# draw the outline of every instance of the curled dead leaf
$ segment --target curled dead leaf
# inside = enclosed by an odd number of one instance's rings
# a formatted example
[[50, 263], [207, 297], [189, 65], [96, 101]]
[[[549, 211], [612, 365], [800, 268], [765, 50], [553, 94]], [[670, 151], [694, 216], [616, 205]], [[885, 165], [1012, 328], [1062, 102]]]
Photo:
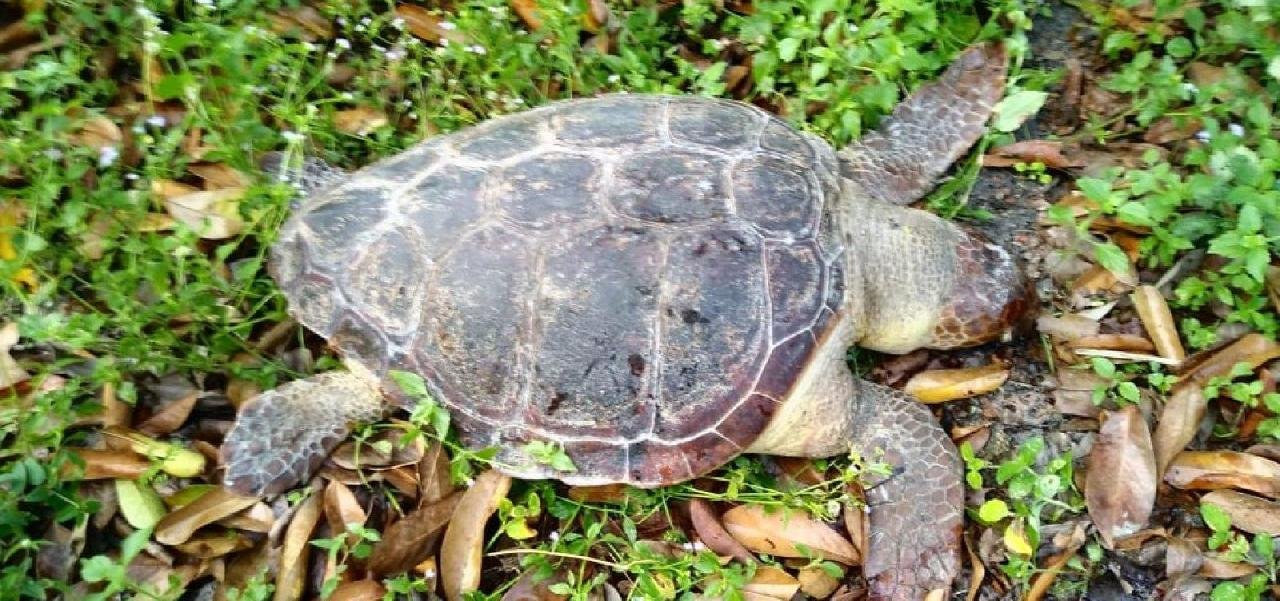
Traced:
[[1173, 458], [1165, 474], [1165, 481], [1178, 488], [1210, 490], [1225, 488], [1238, 488], [1276, 497], [1280, 496], [1280, 463], [1249, 454], [1232, 451], [1183, 451]]
[[1089, 514], [1097, 527], [1105, 545], [1113, 549], [1115, 540], [1133, 534], [1146, 525], [1154, 506], [1157, 483], [1155, 459], [1148, 427], [1141, 413], [1136, 406], [1130, 405], [1119, 411], [1105, 414], [1098, 438], [1090, 453], [1085, 484], [1085, 496]]
[[[151, 462], [129, 451], [115, 450], [81, 449], [68, 449], [74, 455], [84, 462], [84, 471], [80, 478], [84, 480], [111, 479], [119, 479], [134, 480], [146, 472], [151, 466]], [[76, 469], [73, 465], [67, 464], [63, 474], [70, 477]]]
[[569, 486], [568, 495], [570, 499], [580, 502], [603, 503], [624, 503], [627, 498], [627, 486], [622, 484], [608, 484], [596, 486]]
[[69, 137], [73, 144], [100, 150], [109, 147], [117, 147], [123, 142], [123, 132], [112, 120], [104, 116], [96, 116], [86, 120], [76, 132], [72, 133]]
[[437, 43], [447, 40], [448, 43], [465, 43], [466, 36], [456, 29], [449, 26], [443, 18], [430, 12], [425, 8], [415, 5], [402, 3], [396, 5], [395, 11], [397, 16], [405, 21], [405, 25], [411, 34], [428, 42]]
[[223, 239], [235, 236], [243, 229], [244, 223], [239, 213], [239, 203], [244, 194], [244, 188], [226, 188], [217, 190], [195, 192], [166, 199], [165, 204], [167, 212], [175, 219], [198, 233], [201, 238], [210, 239]]
[[252, 547], [253, 543], [252, 539], [240, 533], [228, 530], [221, 532], [199, 533], [185, 542], [175, 546], [175, 549], [186, 555], [203, 559], [210, 559], [223, 556]]
[[156, 525], [155, 540], [163, 544], [176, 545], [189, 539], [197, 529], [250, 507], [257, 502], [257, 498], [239, 496], [220, 486], [204, 494], [195, 500], [168, 514]]
[[512, 9], [530, 31], [539, 31], [542, 27], [542, 23], [541, 18], [538, 14], [538, 8], [536, 0], [510, 0], [510, 5]]
[[763, 599], [788, 601], [796, 594], [800, 587], [800, 582], [787, 572], [779, 568], [765, 565], [758, 568], [752, 579], [743, 586], [742, 593], [757, 595]]
[[440, 572], [443, 589], [449, 601], [460, 601], [464, 593], [476, 590], [480, 581], [485, 524], [497, 508], [499, 502], [507, 496], [512, 479], [494, 469], [477, 476], [473, 486], [464, 492], [445, 532], [440, 557]]
[[246, 174], [223, 163], [196, 163], [186, 166], [189, 172], [201, 178], [207, 190], [230, 188], [247, 188], [253, 183]]
[[193, 392], [179, 399], [169, 402], [153, 415], [137, 427], [137, 431], [150, 436], [161, 436], [177, 430], [186, 420], [195, 406], [199, 396], [197, 392]]
[[840, 585], [840, 581], [819, 566], [808, 566], [800, 569], [797, 575], [797, 579], [799, 583], [799, 590], [809, 597], [815, 599], [825, 599], [831, 596]]
[[800, 511], [767, 513], [763, 507], [752, 505], [741, 505], [727, 511], [721, 518], [726, 531], [750, 550], [780, 557], [806, 557], [799, 547], [806, 547], [816, 557], [848, 565], [857, 565], [858, 554], [849, 541], [827, 525]]
[[275, 601], [296, 601], [302, 597], [307, 569], [307, 559], [311, 534], [319, 521], [323, 511], [321, 497], [315, 493], [303, 500], [295, 512], [285, 532], [278, 559]]
[[1153, 437], [1153, 445], [1157, 462], [1157, 474], [1163, 476], [1171, 460], [1193, 440], [1206, 411], [1207, 405], [1201, 386], [1193, 385], [1177, 387], [1165, 403]]
[[1206, 556], [1196, 575], [1213, 579], [1235, 579], [1249, 576], [1258, 571], [1256, 567], [1248, 563], [1225, 561], [1214, 557]]
[[[10, 356], [9, 351], [19, 341], [19, 330], [17, 322], [6, 322], [0, 329], [0, 390], [4, 390], [29, 379], [29, 374]], [[0, 260], [8, 260], [16, 257], [5, 256], [4, 252], [0, 249]], [[1, 240], [0, 247], [5, 243]]]
[[1047, 316], [1041, 316], [1036, 319], [1037, 330], [1042, 333], [1058, 340], [1070, 342], [1078, 339], [1097, 335], [1101, 329], [1098, 321], [1082, 315], [1069, 313], [1059, 317]]
[[1233, 527], [1255, 534], [1263, 534], [1271, 536], [1280, 536], [1280, 503], [1234, 490], [1214, 490], [1201, 497], [1201, 504], [1211, 504], [1220, 507], [1230, 518]]
[[434, 542], [440, 532], [448, 523], [462, 497], [461, 493], [455, 493], [424, 506], [408, 514], [385, 529], [379, 542], [375, 544], [369, 559], [369, 571], [381, 575], [393, 575], [409, 570], [434, 554]]
[[388, 124], [390, 120], [385, 113], [375, 108], [366, 106], [358, 106], [353, 108], [341, 110], [334, 113], [333, 119], [335, 127], [340, 132], [355, 136], [364, 136]]
[[925, 403], [936, 403], [971, 397], [998, 389], [1008, 379], [1009, 371], [1000, 365], [992, 364], [984, 366], [969, 368], [929, 370], [917, 374], [908, 381], [903, 390]]
[[1061, 169], [1086, 166], [1087, 162], [1075, 154], [1078, 149], [1064, 146], [1062, 140], [1049, 140], [1037, 139], [1019, 141], [993, 149], [986, 155], [982, 157], [982, 166], [987, 167], [1011, 167], [1020, 164], [1040, 162], [1048, 168]]
[[295, 36], [305, 41], [314, 42], [320, 40], [327, 40], [333, 38], [334, 32], [333, 24], [317, 9], [307, 4], [294, 7], [286, 8], [267, 14], [269, 27], [274, 33], [284, 36]]
[[341, 583], [329, 597], [329, 601], [380, 601], [388, 593], [381, 583], [375, 580], [359, 580]]
[[1141, 285], [1136, 288], [1132, 296], [1135, 307], [1146, 331], [1160, 355], [1180, 361], [1187, 356], [1182, 345], [1170, 310], [1163, 296], [1155, 286]]
[[359, 503], [351, 489], [345, 485], [336, 481], [330, 481], [327, 485], [324, 492], [324, 511], [330, 530], [335, 533], [342, 533], [347, 531], [351, 525], [363, 526], [367, 518], [366, 513]]
[[1249, 333], [1228, 346], [1217, 351], [1191, 366], [1186, 373], [1181, 374], [1180, 385], [1194, 385], [1203, 386], [1212, 378], [1228, 374], [1237, 363], [1246, 363], [1253, 369], [1272, 359], [1280, 356], [1280, 344], [1258, 333]]
[[698, 536], [706, 546], [710, 550], [721, 556], [730, 556], [744, 563], [752, 563], [755, 558], [743, 545], [736, 540], [724, 529], [709, 502], [704, 499], [690, 499], [689, 506], [690, 517]]

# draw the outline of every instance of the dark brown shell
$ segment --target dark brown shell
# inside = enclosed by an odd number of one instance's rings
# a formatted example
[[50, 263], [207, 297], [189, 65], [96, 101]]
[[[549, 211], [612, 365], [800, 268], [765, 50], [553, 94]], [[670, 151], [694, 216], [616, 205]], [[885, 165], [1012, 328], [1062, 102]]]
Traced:
[[[300, 321], [379, 374], [392, 369], [419, 372], [453, 415], [465, 442], [472, 447], [497, 446], [506, 471], [521, 477], [555, 477], [574, 483], [625, 482], [646, 487], [680, 481], [708, 472], [738, 454], [758, 436], [815, 350], [843, 297], [842, 250], [833, 235], [830, 208], [837, 192], [836, 158], [829, 146], [746, 104], [692, 97], [619, 95], [554, 104], [437, 138], [356, 173], [343, 184], [313, 197], [286, 225], [272, 257], [275, 274]], [[560, 442], [579, 469], [560, 474], [531, 460], [523, 450], [530, 441]]]

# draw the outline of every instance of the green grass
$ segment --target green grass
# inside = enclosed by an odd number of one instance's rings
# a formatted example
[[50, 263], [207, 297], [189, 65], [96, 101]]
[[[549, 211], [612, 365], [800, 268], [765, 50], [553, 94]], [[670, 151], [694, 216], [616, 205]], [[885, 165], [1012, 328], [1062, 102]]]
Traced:
[[[555, 99], [618, 90], [733, 96], [723, 80], [727, 69], [751, 57], [749, 99], [840, 145], [874, 126], [913, 86], [930, 79], [962, 48], [977, 39], [1008, 38], [1015, 63], [1012, 91], [1037, 91], [1055, 75], [1017, 69], [1027, 50], [1025, 32], [1040, 7], [1032, 2], [761, 0], [750, 14], [691, 0], [662, 9], [645, 2], [612, 2], [613, 51], [593, 51], [586, 2], [544, 3], [541, 30], [530, 33], [505, 2], [471, 0], [439, 13], [460, 41], [443, 46], [415, 38], [385, 3], [335, 3], [319, 10], [332, 35], [309, 36], [283, 30], [272, 16], [296, 2], [203, 2], [87, 3], [55, 0], [25, 17], [30, 26], [62, 41], [0, 75], [0, 313], [20, 325], [26, 366], [40, 383], [58, 375], [65, 384], [47, 393], [0, 400], [0, 597], [44, 598], [69, 584], [35, 576], [36, 555], [51, 523], [82, 526], [95, 508], [63, 474], [68, 446], [84, 443], [95, 434], [72, 423], [95, 412], [104, 384], [135, 403], [154, 377], [175, 373], [220, 384], [233, 377], [267, 388], [301, 375], [253, 345], [260, 334], [286, 318], [284, 300], [265, 270], [265, 252], [288, 211], [292, 190], [259, 177], [254, 159], [267, 150], [287, 150], [353, 168], [395, 153], [424, 138]], [[1133, 135], [1161, 117], [1201, 120], [1208, 139], [1196, 148], [1138, 169], [1108, 173], [1080, 185], [1105, 215], [1153, 228], [1142, 247], [1144, 267], [1164, 269], [1192, 248], [1207, 248], [1222, 264], [1182, 282], [1176, 296], [1184, 339], [1195, 348], [1209, 346], [1221, 322], [1239, 322], [1274, 336], [1280, 324], [1268, 304], [1264, 269], [1280, 243], [1280, 158], [1275, 107], [1265, 99], [1280, 97], [1280, 49], [1266, 30], [1277, 26], [1275, 1], [1244, 7], [1217, 1], [1176, 15], [1165, 0], [1146, 31], [1120, 27], [1102, 5], [1080, 4], [1102, 29], [1106, 53], [1127, 66], [1108, 77], [1107, 89], [1130, 96], [1123, 113], [1092, 124], [1085, 135], [1100, 141]], [[541, 551], [572, 555], [607, 546], [617, 568], [647, 594], [678, 594], [715, 579], [727, 586], [749, 577], [744, 568], [720, 568], [703, 553], [666, 559], [633, 547], [635, 522], [668, 510], [670, 502], [708, 494], [687, 485], [652, 492], [636, 491], [620, 506], [589, 505], [563, 498], [549, 483], [530, 483], [515, 491], [503, 526], [548, 515], [566, 525], [557, 540], [538, 539]], [[198, 131], [203, 161], [227, 164], [251, 176], [251, 183], [232, 208], [245, 227], [230, 239], [208, 240], [183, 226], [155, 232], [147, 225], [166, 208], [151, 191], [152, 182], [171, 180], [198, 184], [190, 142]], [[971, 463], [972, 471], [994, 483], [1034, 541], [1041, 518], [1077, 504], [1070, 486], [1070, 461], [1030, 461], [1020, 452], [1001, 466]], [[739, 459], [717, 476], [718, 498], [828, 512], [858, 470], [841, 463], [838, 478], [811, 490], [777, 492], [776, 483], [755, 460]], [[359, 136], [341, 132], [334, 117], [359, 106], [385, 114], [389, 123]], [[978, 169], [971, 161], [930, 206], [958, 214]], [[105, 119], [116, 125], [125, 137], [116, 152], [86, 144], [83, 129]], [[1188, 88], [1188, 65], [1196, 60], [1232, 66], [1221, 84]], [[83, 566], [93, 578], [122, 587], [117, 555], [96, 555]], [[521, 563], [549, 573], [557, 555], [531, 552]], [[1013, 559], [1004, 571], [1024, 586], [1034, 565]], [[1232, 393], [1251, 403], [1267, 402], [1246, 377]], [[598, 576], [579, 570], [568, 583], [572, 594], [588, 590]], [[1274, 422], [1260, 434], [1280, 439], [1280, 423]], [[1120, 376], [1138, 378], [1151, 370], [1138, 365]], [[439, 424], [425, 414], [418, 427], [432, 432]], [[390, 585], [408, 591], [417, 585], [403, 579]], [[333, 357], [321, 357], [315, 369], [333, 366]], [[996, 132], [983, 145], [1012, 139]], [[259, 599], [269, 586], [245, 592]]]

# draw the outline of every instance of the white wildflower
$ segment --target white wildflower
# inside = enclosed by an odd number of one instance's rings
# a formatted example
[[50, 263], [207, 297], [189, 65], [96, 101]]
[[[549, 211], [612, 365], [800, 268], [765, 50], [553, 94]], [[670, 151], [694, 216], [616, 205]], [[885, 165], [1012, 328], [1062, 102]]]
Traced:
[[46, 149], [43, 154], [48, 158], [52, 160], [59, 160], [63, 158], [63, 154], [61, 150], [57, 149]]
[[392, 27], [399, 30], [403, 30], [405, 28], [406, 24], [404, 19], [400, 17], [395, 17], [391, 22]]
[[159, 114], [155, 114], [148, 117], [145, 121], [146, 124], [152, 127], [161, 128], [166, 125], [166, 120], [164, 116]]
[[616, 74], [610, 74], [607, 78], [608, 83], [618, 83], [621, 79], [621, 75], [614, 73]]
[[455, 23], [448, 21], [441, 21], [438, 26], [442, 29], [448, 31], [458, 29]]
[[1227, 127], [1228, 131], [1233, 135], [1238, 137], [1242, 137], [1246, 134], [1243, 126], [1238, 123], [1230, 123]]
[[487, 50], [484, 46], [476, 44], [478, 45], [472, 45], [467, 48], [467, 50], [475, 54], [482, 55], [487, 54]]
[[1193, 94], [1198, 93], [1199, 89], [1193, 82], [1182, 82], [1182, 88], [1189, 93]]
[[560, 537], [560, 533], [557, 531], [552, 531], [548, 534], [548, 538], [552, 541], [558, 541]]
[[386, 58], [390, 61], [398, 61], [403, 59], [408, 55], [405, 49], [398, 47], [394, 47], [385, 53]]
[[345, 38], [338, 38], [334, 40], [335, 45], [345, 50], [351, 50], [351, 44], [349, 40]]
[[1196, 139], [1202, 142], [1209, 142], [1211, 137], [1209, 131], [1203, 129], [1195, 133]]
[[98, 164], [100, 168], [105, 168], [114, 164], [119, 157], [119, 150], [114, 146], [103, 146], [99, 151]]
[[125, 179], [131, 181], [135, 181], [141, 178], [138, 173], [131, 172], [124, 175]]
[[288, 130], [281, 132], [281, 136], [287, 141], [293, 143], [298, 143], [302, 142], [305, 138], [303, 135], [297, 132]]

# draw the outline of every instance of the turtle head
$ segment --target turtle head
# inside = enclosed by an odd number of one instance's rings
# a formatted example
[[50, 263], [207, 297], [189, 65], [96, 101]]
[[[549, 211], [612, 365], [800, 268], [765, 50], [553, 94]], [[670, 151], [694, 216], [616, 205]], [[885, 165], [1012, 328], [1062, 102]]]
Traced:
[[1016, 331], [1025, 330], [1032, 320], [1038, 301], [1033, 285], [1013, 255], [1006, 249], [994, 243], [984, 235], [970, 228], [964, 228], [955, 248], [955, 279], [950, 293], [944, 297], [945, 301], [932, 332], [932, 339], [926, 346], [937, 349], [945, 349], [971, 346], [1005, 338]]

